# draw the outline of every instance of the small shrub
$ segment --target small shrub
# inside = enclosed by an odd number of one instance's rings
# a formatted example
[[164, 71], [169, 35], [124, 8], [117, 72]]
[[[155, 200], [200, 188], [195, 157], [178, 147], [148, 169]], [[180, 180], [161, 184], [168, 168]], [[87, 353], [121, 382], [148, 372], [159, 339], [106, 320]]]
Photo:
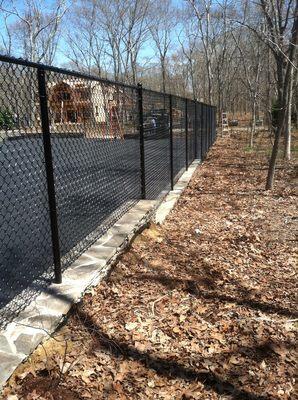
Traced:
[[279, 101], [275, 100], [272, 105], [271, 109], [272, 125], [274, 127], [276, 127], [278, 122], [278, 118], [279, 110], [278, 102]]
[[4, 129], [9, 130], [7, 129], [12, 129], [14, 125], [14, 121], [12, 113], [9, 110], [5, 109], [0, 109], [0, 129]]
[[[273, 127], [277, 127], [279, 110], [278, 102], [276, 99], [273, 103], [271, 108], [272, 124]], [[292, 104], [291, 113], [291, 120], [292, 124], [295, 123], [296, 119], [296, 114], [297, 112], [294, 107], [294, 104]]]
[[248, 145], [244, 147], [244, 151], [247, 152], [253, 152], [253, 148], [250, 146]]

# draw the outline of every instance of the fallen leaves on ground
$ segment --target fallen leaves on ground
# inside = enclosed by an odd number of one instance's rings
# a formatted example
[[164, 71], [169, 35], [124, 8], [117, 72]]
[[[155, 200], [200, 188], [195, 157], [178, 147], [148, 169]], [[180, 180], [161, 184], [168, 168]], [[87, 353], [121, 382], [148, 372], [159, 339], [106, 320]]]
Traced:
[[297, 220], [295, 205], [295, 182], [292, 164], [277, 170], [276, 187], [271, 193], [263, 190], [266, 173], [266, 160], [262, 152], [245, 152], [245, 142], [241, 134], [218, 140], [163, 226], [153, 225], [136, 238], [131, 247], [119, 260], [108, 278], [84, 297], [82, 303], [74, 308], [68, 321], [51, 340], [66, 346], [63, 351], [55, 351], [55, 345], [48, 351], [40, 349], [13, 376], [4, 391], [5, 399], [56, 399], [162, 399], [166, 400], [181, 399], [294, 399], [295, 335], [297, 324], [297, 312], [295, 308], [295, 270], [294, 225]]

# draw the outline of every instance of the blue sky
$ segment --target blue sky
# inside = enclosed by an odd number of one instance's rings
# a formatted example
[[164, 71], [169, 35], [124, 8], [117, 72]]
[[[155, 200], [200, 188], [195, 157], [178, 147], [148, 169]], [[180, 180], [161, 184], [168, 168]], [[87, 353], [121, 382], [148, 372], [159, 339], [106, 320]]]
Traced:
[[[140, 54], [140, 60], [143, 64], [147, 60], [154, 62], [158, 61], [155, 56], [155, 51], [152, 45], [148, 41], [145, 46], [141, 49]], [[66, 48], [66, 44], [62, 34], [61, 39], [59, 43], [59, 47], [56, 55], [55, 64], [58, 65], [63, 65], [69, 61], [65, 54]], [[14, 0], [14, 4], [15, 4], [17, 8], [23, 8], [24, 4], [24, 0]], [[174, 5], [180, 8], [186, 0], [172, 0]], [[3, 35], [5, 31], [4, 23], [2, 18], [0, 18], [0, 33]], [[41, 0], [41, 4], [42, 3], [51, 7], [55, 0]], [[11, 0], [6, 0], [4, 3], [8, 9], [10, 8]], [[20, 56], [18, 49], [13, 50], [13, 55]], [[11, 15], [10, 22], [12, 22], [17, 19]], [[173, 42], [175, 46], [175, 39]], [[178, 44], [177, 40], [176, 42], [177, 46]], [[1, 45], [2, 43], [0, 41], [0, 47]]]

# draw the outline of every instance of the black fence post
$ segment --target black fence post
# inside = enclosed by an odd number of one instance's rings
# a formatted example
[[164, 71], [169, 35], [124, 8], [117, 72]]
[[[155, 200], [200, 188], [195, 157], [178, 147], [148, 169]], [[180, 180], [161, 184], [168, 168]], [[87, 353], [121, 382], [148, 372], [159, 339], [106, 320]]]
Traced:
[[188, 101], [189, 100], [185, 99], [185, 143], [186, 151], [185, 158], [186, 166], [186, 170], [188, 170]]
[[170, 142], [170, 166], [171, 184], [171, 190], [173, 190], [174, 186], [174, 174], [173, 155], [173, 121], [172, 102], [172, 96], [170, 93], [169, 98], [169, 103], [170, 113], [169, 118]]
[[55, 187], [53, 164], [51, 142], [49, 121], [47, 99], [45, 72], [46, 71], [41, 67], [37, 69], [38, 86], [40, 106], [40, 112], [43, 141], [44, 152], [47, 183], [48, 196], [50, 219], [53, 255], [55, 278], [55, 283], [61, 283], [62, 280], [60, 249], [56, 202]]
[[194, 155], [194, 159], [197, 159], [197, 141], [198, 143], [197, 136], [198, 125], [197, 116], [197, 102], [195, 99], [194, 104], [195, 108], [194, 123]]
[[212, 144], [214, 143], [215, 133], [215, 127], [214, 123], [215, 115], [214, 110], [215, 112], [215, 107], [212, 107]]
[[207, 113], [208, 129], [208, 152], [210, 148], [210, 107], [209, 105], [207, 109]]
[[205, 157], [207, 157], [208, 149], [209, 149], [208, 142], [208, 131], [209, 133], [208, 128], [208, 107], [206, 104], [205, 111], [205, 115], [206, 131], [206, 140]]
[[206, 107], [207, 111], [207, 151], [209, 151], [210, 145], [210, 107], [209, 105]]
[[215, 107], [214, 110], [214, 141], [216, 140], [217, 136], [217, 107]]
[[209, 122], [210, 120], [209, 124], [210, 128], [209, 129], [209, 137], [210, 137], [209, 141], [210, 145], [209, 147], [213, 146], [212, 145], [212, 106], [210, 106], [209, 109]]
[[211, 107], [209, 104], [208, 111], [208, 138], [209, 136], [208, 143], [208, 149], [210, 149], [211, 145]]
[[206, 104], [205, 109], [205, 136], [206, 134], [205, 139], [205, 157], [207, 156], [208, 150], [208, 107]]
[[204, 130], [205, 126], [204, 121], [204, 105], [201, 103], [201, 121], [201, 161], [205, 160], [204, 159]]
[[207, 108], [204, 104], [204, 114], [203, 118], [204, 124], [204, 159], [206, 158], [207, 150], [207, 115], [206, 110], [207, 112]]
[[210, 113], [210, 125], [211, 127], [210, 132], [211, 130], [210, 136], [211, 146], [213, 143], [213, 106], [211, 106]]
[[144, 143], [144, 130], [143, 109], [143, 91], [142, 84], [138, 83], [138, 103], [139, 125], [140, 147], [140, 161], [141, 183], [141, 198], [144, 199], [146, 198], [146, 193], [145, 172], [145, 164]]
[[202, 162], [202, 105], [200, 101], [198, 104], [198, 111], [199, 133], [199, 141], [200, 150], [199, 154], [201, 162]]

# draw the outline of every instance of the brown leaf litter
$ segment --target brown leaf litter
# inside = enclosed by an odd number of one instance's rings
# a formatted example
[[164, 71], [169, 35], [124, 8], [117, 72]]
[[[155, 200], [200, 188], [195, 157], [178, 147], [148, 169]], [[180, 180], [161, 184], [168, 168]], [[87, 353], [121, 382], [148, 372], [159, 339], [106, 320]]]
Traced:
[[[295, 339], [297, 324], [297, 311], [295, 307], [295, 264], [296, 260], [294, 228], [297, 218], [295, 205], [296, 197], [293, 163], [277, 170], [276, 188], [270, 193], [263, 190], [266, 173], [266, 160], [262, 151], [246, 152], [244, 137], [234, 136], [219, 139], [203, 164], [198, 170], [183, 195], [163, 226], [153, 225], [136, 238], [129, 250], [118, 261], [107, 280], [86, 294], [81, 304], [73, 309], [67, 322], [50, 340], [39, 347], [11, 378], [4, 391], [4, 399], [48, 400], [71, 399], [162, 399], [166, 400], [181, 399], [294, 399]], [[259, 147], [268, 145], [264, 138]]]

